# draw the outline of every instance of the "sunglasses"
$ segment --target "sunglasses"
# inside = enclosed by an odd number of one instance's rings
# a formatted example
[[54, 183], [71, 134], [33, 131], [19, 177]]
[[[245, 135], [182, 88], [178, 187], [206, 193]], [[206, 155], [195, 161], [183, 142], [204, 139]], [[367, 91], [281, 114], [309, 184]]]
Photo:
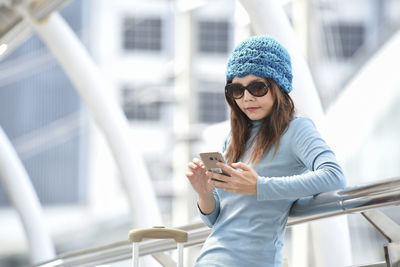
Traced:
[[242, 86], [241, 84], [237, 83], [228, 83], [225, 87], [225, 92], [227, 96], [233, 99], [239, 99], [243, 97], [244, 95], [244, 91], [246, 90], [252, 95], [256, 97], [261, 97], [267, 94], [268, 93], [270, 84], [268, 82], [260, 81], [255, 81], [250, 83], [250, 84], [246, 86]]

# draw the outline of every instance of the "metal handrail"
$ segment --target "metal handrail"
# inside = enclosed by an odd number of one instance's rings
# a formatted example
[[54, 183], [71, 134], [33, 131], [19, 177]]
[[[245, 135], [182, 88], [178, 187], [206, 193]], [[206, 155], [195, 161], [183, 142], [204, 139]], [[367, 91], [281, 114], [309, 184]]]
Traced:
[[[379, 207], [398, 205], [400, 204], [400, 177], [347, 188], [340, 190], [324, 193], [314, 196], [302, 198], [296, 201], [291, 210], [287, 225], [290, 226], [318, 219], [356, 212], [360, 212]], [[111, 263], [129, 259], [132, 255], [131, 246], [130, 242], [127, 240], [108, 245], [59, 255], [58, 257], [50, 261], [37, 265], [37, 267], [74, 266], [93, 266], [99, 264]], [[188, 232], [189, 237], [185, 247], [203, 244], [211, 230], [202, 223], [196, 223], [178, 227]], [[171, 240], [145, 240], [140, 245], [139, 255], [143, 256], [176, 249], [176, 243]]]
[[400, 205], [400, 177], [390, 179], [384, 180], [374, 183], [372, 183], [350, 187], [340, 190], [320, 194], [315, 196], [305, 197], [298, 200], [293, 206], [290, 212], [290, 217], [288, 221], [288, 226], [314, 220], [348, 213], [361, 212], [370, 209], [386, 206]]

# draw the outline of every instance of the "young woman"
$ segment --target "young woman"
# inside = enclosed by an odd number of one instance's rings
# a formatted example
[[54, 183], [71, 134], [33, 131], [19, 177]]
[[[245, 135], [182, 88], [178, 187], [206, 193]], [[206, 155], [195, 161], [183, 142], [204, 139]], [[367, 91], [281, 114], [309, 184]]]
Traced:
[[198, 196], [198, 207], [201, 218], [212, 230], [194, 266], [248, 266], [254, 267], [261, 266], [274, 267], [281, 266], [283, 241], [288, 214], [293, 202], [302, 197], [345, 187], [345, 178], [334, 154], [319, 134], [311, 120], [294, 116], [294, 104], [289, 94], [292, 89], [292, 75], [290, 57], [286, 49], [275, 40], [267, 36], [256, 36], [245, 40], [234, 49], [228, 61], [226, 76], [225, 96], [230, 109], [231, 132], [224, 145], [223, 151], [228, 164], [217, 163], [229, 176], [206, 171], [202, 162], [198, 158], [189, 163], [189, 170], [186, 175]]

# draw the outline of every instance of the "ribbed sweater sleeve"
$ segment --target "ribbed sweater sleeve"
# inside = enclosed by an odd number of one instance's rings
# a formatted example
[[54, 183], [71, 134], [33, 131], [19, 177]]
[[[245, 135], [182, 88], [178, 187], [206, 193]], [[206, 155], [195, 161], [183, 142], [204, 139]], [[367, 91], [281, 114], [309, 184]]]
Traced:
[[345, 178], [342, 170], [338, 163], [334, 154], [326, 143], [321, 137], [311, 120], [304, 118], [300, 118], [292, 122], [292, 128], [290, 139], [291, 151], [298, 161], [309, 171], [302, 174], [290, 176], [278, 177], [265, 177], [259, 176], [257, 180], [257, 200], [273, 200], [299, 198], [333, 190], [344, 188], [346, 184]]

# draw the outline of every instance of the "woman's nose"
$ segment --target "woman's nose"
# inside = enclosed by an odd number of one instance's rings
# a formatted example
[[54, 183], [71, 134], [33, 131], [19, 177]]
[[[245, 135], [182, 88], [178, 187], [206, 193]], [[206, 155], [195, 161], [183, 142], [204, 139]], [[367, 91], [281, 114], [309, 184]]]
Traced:
[[251, 94], [250, 94], [248, 90], [246, 90], [248, 89], [244, 90], [243, 100], [245, 101], [249, 101], [254, 100], [255, 97]]

